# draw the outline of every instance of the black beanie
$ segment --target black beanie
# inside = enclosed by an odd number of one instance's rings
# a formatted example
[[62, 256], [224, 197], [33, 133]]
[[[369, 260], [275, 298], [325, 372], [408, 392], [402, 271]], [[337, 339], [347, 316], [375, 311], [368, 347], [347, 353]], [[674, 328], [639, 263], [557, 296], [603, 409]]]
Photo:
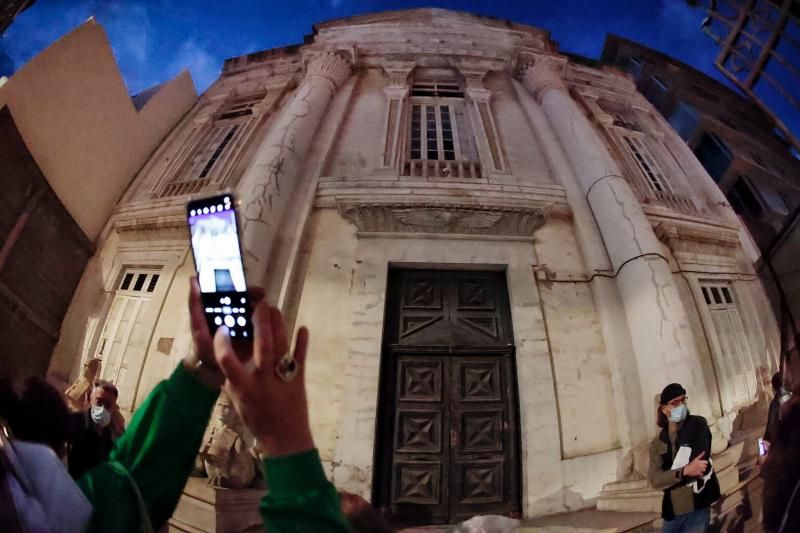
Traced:
[[686, 395], [686, 391], [680, 384], [676, 383], [671, 383], [664, 388], [661, 394], [660, 399], [660, 404], [665, 405], [674, 399], [680, 396]]

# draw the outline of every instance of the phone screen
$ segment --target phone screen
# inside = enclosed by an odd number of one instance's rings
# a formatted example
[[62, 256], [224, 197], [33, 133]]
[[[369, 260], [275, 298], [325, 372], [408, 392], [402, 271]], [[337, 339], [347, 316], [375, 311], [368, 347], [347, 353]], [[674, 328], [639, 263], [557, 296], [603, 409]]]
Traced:
[[765, 446], [763, 440], [763, 438], [758, 438], [759, 455], [762, 455], [760, 456], [766, 455], [766, 451]]
[[213, 197], [191, 201], [187, 207], [188, 220], [191, 236], [191, 243], [206, 317], [212, 336], [218, 327], [224, 325], [228, 327], [232, 338], [240, 340], [248, 340], [252, 338], [251, 311], [240, 248], [234, 197], [230, 194], [221, 194]]

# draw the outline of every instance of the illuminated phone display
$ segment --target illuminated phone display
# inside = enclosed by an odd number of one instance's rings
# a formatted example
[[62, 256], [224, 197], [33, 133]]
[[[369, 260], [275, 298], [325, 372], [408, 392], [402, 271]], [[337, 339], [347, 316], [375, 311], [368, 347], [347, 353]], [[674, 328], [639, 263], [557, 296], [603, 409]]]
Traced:
[[224, 325], [228, 327], [232, 338], [240, 340], [252, 339], [252, 328], [251, 311], [240, 248], [234, 197], [230, 194], [223, 194], [214, 197], [191, 201], [187, 207], [188, 220], [191, 236], [191, 243], [206, 317], [212, 336], [218, 327]]

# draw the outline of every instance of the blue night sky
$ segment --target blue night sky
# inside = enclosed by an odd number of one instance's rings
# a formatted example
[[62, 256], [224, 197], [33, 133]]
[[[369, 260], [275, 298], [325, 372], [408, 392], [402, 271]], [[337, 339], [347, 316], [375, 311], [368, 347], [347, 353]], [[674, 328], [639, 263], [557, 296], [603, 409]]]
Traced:
[[[383, 0], [296, 0], [292, 2], [269, 2], [254, 0], [236, 0], [197, 2], [186, 0], [39, 0], [17, 18], [0, 41], [0, 74], [10, 74], [51, 43], [93, 15], [106, 30], [130, 93], [135, 93], [174, 76], [184, 68], [189, 69], [199, 91], [203, 92], [218, 75], [224, 59], [278, 46], [299, 43], [317, 22], [371, 12], [416, 7], [432, 7], [430, 2]], [[463, 0], [438, 2], [435, 6], [504, 18], [549, 30], [563, 50], [595, 58], [599, 57], [607, 33], [615, 33], [667, 53], [721, 80], [713, 65], [717, 47], [698, 28], [705, 13], [688, 6], [684, 0], [564, 0], [494, 1]]]

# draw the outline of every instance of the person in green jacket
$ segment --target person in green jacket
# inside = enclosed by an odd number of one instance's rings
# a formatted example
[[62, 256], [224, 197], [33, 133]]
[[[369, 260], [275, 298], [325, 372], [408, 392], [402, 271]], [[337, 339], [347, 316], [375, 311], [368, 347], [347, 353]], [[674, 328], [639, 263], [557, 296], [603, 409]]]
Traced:
[[[77, 483], [94, 507], [89, 531], [137, 532], [154, 530], [163, 526], [174, 511], [189, 475], [206, 426], [221, 386], [225, 387], [242, 419], [255, 437], [264, 455], [263, 465], [269, 491], [259, 505], [266, 529], [271, 533], [294, 531], [349, 532], [334, 486], [326, 479], [310, 430], [304, 380], [304, 369], [308, 344], [308, 332], [304, 327], [299, 330], [294, 353], [290, 356], [286, 329], [280, 311], [264, 302], [262, 291], [252, 291], [254, 331], [253, 344], [233, 347], [226, 328], [220, 328], [212, 341], [203, 312], [197, 280], [193, 278], [190, 291], [189, 308], [195, 351], [176, 368], [170, 378], [160, 383], [135, 412], [128, 428], [115, 444], [108, 461], [86, 473]], [[245, 370], [245, 363], [252, 357], [254, 367], [252, 371]], [[291, 371], [287, 372], [279, 363], [290, 360]]]

